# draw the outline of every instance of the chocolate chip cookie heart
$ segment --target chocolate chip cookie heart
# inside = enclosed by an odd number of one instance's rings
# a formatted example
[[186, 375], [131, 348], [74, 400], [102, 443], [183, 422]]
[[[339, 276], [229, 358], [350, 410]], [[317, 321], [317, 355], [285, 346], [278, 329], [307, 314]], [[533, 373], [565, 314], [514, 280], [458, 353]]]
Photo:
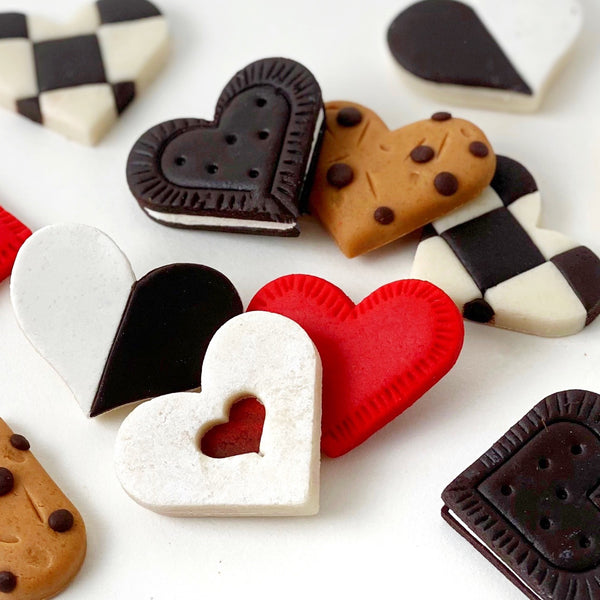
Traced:
[[17, 254], [19, 249], [27, 238], [31, 235], [31, 231], [22, 223], [7, 211], [0, 207], [0, 282], [10, 275]]
[[64, 24], [56, 24], [43, 18], [16, 13], [0, 13], [0, 104], [79, 142], [93, 145], [99, 141], [126, 107], [149, 83], [164, 64], [168, 53], [168, 33], [166, 21], [158, 9], [146, 0], [99, 0], [81, 9], [72, 20]]
[[38, 351], [58, 372], [73, 392], [85, 413], [92, 417], [127, 403], [171, 392], [193, 389], [199, 385], [202, 362], [209, 342], [216, 330], [226, 321], [242, 311], [241, 300], [231, 282], [222, 274], [208, 267], [192, 264], [175, 264], [157, 268], [136, 282], [128, 260], [111, 239], [96, 229], [85, 225], [63, 224], [44, 228], [32, 236], [17, 257], [11, 281], [11, 298], [17, 319], [26, 336]]
[[148, 131], [135, 143], [128, 160], [127, 177], [130, 189], [147, 215], [164, 224], [174, 226], [288, 236], [297, 236], [299, 231], [296, 221], [309, 189], [314, 164], [317, 158], [323, 127], [323, 107], [319, 85], [311, 73], [299, 63], [283, 58], [270, 58], [254, 62], [235, 75], [220, 94], [213, 122], [197, 119], [176, 119], [159, 124]]
[[[252, 311], [235, 317], [223, 325], [211, 340], [202, 368], [202, 391], [198, 393], [180, 393], [156, 398], [136, 408], [123, 422], [117, 435], [114, 454], [117, 475], [125, 491], [138, 503], [153, 511], [174, 516], [263, 516], [308, 515], [318, 512], [320, 456], [319, 447], [321, 407], [321, 365], [317, 351], [307, 334], [294, 322], [280, 315]], [[206, 451], [203, 442], [217, 423], [223, 424], [240, 399], [260, 398], [264, 421], [261, 435], [254, 426], [253, 439], [260, 438], [259, 451], [228, 453], [216, 458]], [[233, 440], [228, 433], [220, 442]]]
[[411, 276], [430, 281], [448, 293], [468, 319], [522, 332], [545, 336], [560, 336], [574, 334], [593, 321], [600, 312], [600, 258], [589, 249], [557, 232], [540, 228], [541, 196], [533, 176], [519, 163], [507, 157], [498, 156], [496, 173], [490, 185], [476, 200], [427, 226], [415, 256]]
[[566, 58], [580, 32], [582, 24], [582, 10], [578, 0], [470, 0], [465, 3], [453, 0], [425, 0], [411, 5], [395, 18], [388, 31], [388, 43], [392, 54], [401, 67], [408, 83], [419, 90], [430, 94], [443, 101], [508, 110], [534, 111], [539, 105], [551, 80]]
[[482, 131], [470, 122], [454, 118], [447, 112], [435, 113], [432, 118], [391, 131], [374, 112], [358, 104], [347, 102], [331, 102], [326, 105], [327, 128], [310, 198], [310, 208], [328, 230], [346, 256], [353, 257], [380, 247], [428, 223], [476, 197], [489, 183], [494, 173], [495, 157], [490, 144]]

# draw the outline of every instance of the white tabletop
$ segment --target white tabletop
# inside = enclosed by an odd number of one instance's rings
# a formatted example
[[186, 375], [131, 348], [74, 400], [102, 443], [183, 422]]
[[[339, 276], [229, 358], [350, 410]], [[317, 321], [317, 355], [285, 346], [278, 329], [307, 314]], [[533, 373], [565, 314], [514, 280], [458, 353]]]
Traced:
[[[544, 339], [467, 323], [464, 349], [455, 368], [408, 411], [347, 456], [322, 461], [320, 515], [307, 518], [176, 519], [159, 516], [140, 507], [123, 492], [115, 476], [112, 461], [113, 443], [120, 423], [131, 407], [88, 421], [61, 379], [27, 342], [13, 318], [7, 280], [0, 285], [0, 414], [15, 430], [29, 437], [37, 457], [80, 510], [87, 524], [89, 548], [83, 569], [60, 600], [163, 600], [222, 597], [305, 598], [395, 597], [458, 600], [519, 600], [524, 596], [440, 519], [440, 491], [542, 398], [555, 391], [576, 387], [600, 391], [600, 319], [578, 335], [560, 339]], [[535, 115], [518, 115], [443, 106], [410, 92], [399, 79], [385, 42], [385, 29], [407, 0], [306, 0], [296, 3], [273, 0], [203, 2], [161, 0], [175, 36], [172, 60], [154, 85], [126, 111], [119, 123], [97, 148], [82, 147], [8, 112], [0, 112], [0, 204], [34, 229], [61, 221], [80, 221], [108, 232], [128, 255], [138, 276], [157, 266], [175, 262], [200, 262], [221, 270], [235, 283], [245, 304], [262, 285], [282, 274], [301, 272], [326, 277], [358, 301], [384, 283], [408, 276], [418, 238], [415, 234], [362, 258], [346, 259], [318, 223], [304, 216], [301, 237], [289, 239], [177, 230], [154, 223], [142, 213], [128, 191], [124, 175], [126, 155], [136, 138], [151, 125], [173, 117], [212, 117], [216, 98], [233, 73], [257, 58], [280, 55], [301, 61], [318, 77], [325, 100], [349, 99], [373, 108], [391, 127], [398, 127], [444, 109], [475, 122], [484, 130], [498, 152], [519, 160], [535, 175], [545, 203], [541, 224], [564, 232], [599, 253], [600, 211], [600, 40], [600, 4], [595, 0], [582, 0], [586, 14], [584, 31], [572, 59]], [[75, 0], [1, 0], [0, 10], [36, 11], [63, 20], [82, 3]]]

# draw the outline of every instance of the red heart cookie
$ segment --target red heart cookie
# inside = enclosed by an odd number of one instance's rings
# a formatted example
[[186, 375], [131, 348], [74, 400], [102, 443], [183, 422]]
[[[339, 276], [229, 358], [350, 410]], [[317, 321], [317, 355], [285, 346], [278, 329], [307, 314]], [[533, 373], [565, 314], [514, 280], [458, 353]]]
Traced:
[[26, 239], [31, 235], [31, 231], [22, 223], [7, 211], [0, 207], [0, 282], [10, 275], [18, 251]]
[[338, 288], [325, 280], [309, 275], [290, 275], [276, 279], [259, 290], [250, 303], [248, 310], [260, 310], [278, 313], [295, 320], [308, 334], [319, 351], [323, 366], [323, 403], [321, 448], [328, 456], [337, 457], [353, 449], [410, 406], [439, 380], [454, 364], [461, 350], [464, 332], [462, 319], [452, 300], [438, 288], [424, 281], [414, 280], [396, 281], [383, 286], [356, 305]]

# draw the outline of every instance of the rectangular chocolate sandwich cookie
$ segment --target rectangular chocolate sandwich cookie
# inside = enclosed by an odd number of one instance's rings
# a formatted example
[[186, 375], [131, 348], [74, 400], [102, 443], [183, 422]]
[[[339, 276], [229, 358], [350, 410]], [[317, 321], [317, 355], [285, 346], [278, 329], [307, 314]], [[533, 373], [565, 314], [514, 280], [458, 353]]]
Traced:
[[489, 450], [452, 482], [441, 494], [445, 504], [442, 510], [442, 517], [532, 600], [600, 600], [600, 396], [589, 391], [569, 390], [550, 395], [539, 403]]

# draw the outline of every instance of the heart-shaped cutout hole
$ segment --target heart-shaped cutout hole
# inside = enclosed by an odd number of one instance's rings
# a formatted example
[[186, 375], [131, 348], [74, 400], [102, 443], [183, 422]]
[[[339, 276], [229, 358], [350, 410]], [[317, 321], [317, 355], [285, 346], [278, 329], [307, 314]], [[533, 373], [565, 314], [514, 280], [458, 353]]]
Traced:
[[215, 425], [205, 432], [200, 441], [200, 448], [203, 454], [212, 458], [223, 458], [250, 453], [260, 454], [260, 445], [266, 412], [263, 404], [256, 397], [244, 397], [231, 405], [229, 415], [229, 421]]

